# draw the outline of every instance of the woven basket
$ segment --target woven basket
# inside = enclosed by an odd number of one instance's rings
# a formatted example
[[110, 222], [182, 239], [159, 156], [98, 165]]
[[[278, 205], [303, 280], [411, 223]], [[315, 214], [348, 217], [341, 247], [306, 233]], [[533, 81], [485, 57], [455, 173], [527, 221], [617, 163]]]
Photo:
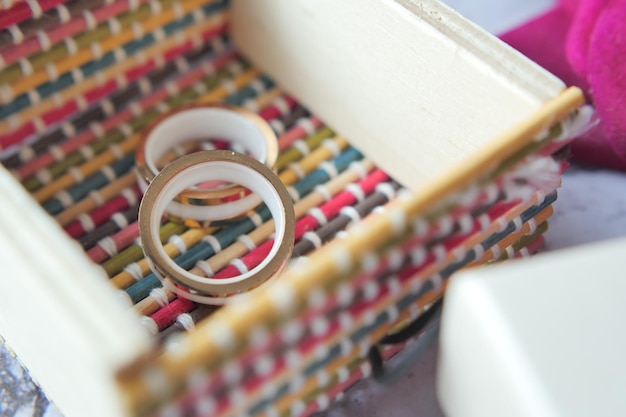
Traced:
[[[391, 110], [367, 108], [363, 117], [349, 113], [351, 105], [360, 110], [362, 99], [348, 80], [345, 88], [355, 93], [339, 101], [299, 67], [298, 50], [280, 62], [274, 57], [292, 46], [290, 28], [278, 22], [285, 10], [303, 14], [301, 2], [228, 2], [210, 0], [40, 1], [9, 3], [0, 13], [4, 28], [0, 37], [0, 144], [2, 151], [0, 221], [2, 262], [0, 332], [66, 416], [197, 416], [258, 415], [305, 416], [324, 409], [354, 382], [370, 374], [372, 348], [386, 359], [398, 351], [404, 343], [377, 346], [380, 340], [418, 318], [444, 291], [447, 278], [458, 270], [539, 251], [564, 168], [567, 143], [590, 121], [579, 90], [559, 90], [502, 128], [484, 127], [491, 135], [473, 151], [466, 150], [429, 178], [412, 180], [411, 159], [416, 166], [427, 159], [407, 146], [407, 154], [393, 159], [394, 141], [411, 142], [375, 116]], [[298, 220], [293, 263], [276, 281], [216, 310], [174, 297], [151, 273], [137, 241], [137, 207], [141, 197], [134, 171], [134, 152], [140, 131], [161, 113], [186, 103], [221, 101], [253, 109], [269, 122], [279, 137], [278, 173], [294, 200]], [[160, 231], [166, 249], [178, 263], [200, 275], [209, 270], [227, 277], [254, 266], [271, 232], [269, 211], [261, 207], [234, 225], [208, 231], [166, 221]], [[333, 59], [312, 47], [305, 56], [327, 75], [328, 86], [341, 77], [322, 65]], [[423, 18], [414, 1], [401, 1], [376, 6]], [[381, 75], [375, 84], [364, 69], [364, 81], [376, 101], [380, 94], [373, 86], [395, 73]], [[433, 118], [417, 114], [405, 123], [429, 126]], [[320, 34], [302, 26], [303, 45]], [[370, 43], [373, 63], [381, 59], [375, 44]], [[231, 16], [237, 47], [233, 45], [228, 27]], [[334, 18], [319, 30], [332, 34]], [[426, 156], [437, 144], [420, 143]], [[517, 55], [510, 65], [531, 65]], [[425, 96], [448, 99], [427, 89]], [[323, 52], [334, 50], [320, 39]]]

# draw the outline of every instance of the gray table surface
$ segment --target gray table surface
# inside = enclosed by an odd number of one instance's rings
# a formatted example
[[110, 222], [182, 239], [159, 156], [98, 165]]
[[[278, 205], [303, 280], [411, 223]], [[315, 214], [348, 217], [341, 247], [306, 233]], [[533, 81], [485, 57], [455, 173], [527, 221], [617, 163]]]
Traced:
[[[564, 180], [547, 235], [547, 250], [556, 250], [560, 248], [626, 235], [626, 174], [607, 170], [585, 167], [573, 167], [564, 175]], [[442, 416], [435, 394], [437, 349], [435, 345], [397, 381], [388, 386], [382, 386], [371, 380], [362, 381], [350, 390], [323, 415], [328, 417], [351, 416], [358, 415], [370, 417], [396, 417], [413, 416], [436, 417]], [[57, 417], [62, 416], [29, 377], [28, 373], [13, 356], [4, 344], [0, 342], [0, 416], [35, 417]], [[515, 25], [544, 10], [552, 4], [552, 0], [475, 0], [471, 2], [456, 0], [445, 1], [465, 15], [490, 31], [497, 33]]]

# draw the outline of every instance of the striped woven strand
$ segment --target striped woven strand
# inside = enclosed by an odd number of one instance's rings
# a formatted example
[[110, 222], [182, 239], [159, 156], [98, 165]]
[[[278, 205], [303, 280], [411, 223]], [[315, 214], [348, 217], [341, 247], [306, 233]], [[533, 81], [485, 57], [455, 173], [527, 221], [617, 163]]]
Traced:
[[[31, 34], [25, 36], [22, 30], [23, 41], [18, 44], [11, 44], [4, 47], [0, 47], [0, 70], [15, 62], [29, 55], [42, 51], [49, 51], [52, 46], [79, 33], [88, 29], [93, 29], [93, 23], [99, 24], [106, 21], [111, 18], [130, 10], [132, 6], [136, 7], [151, 0], [123, 0], [113, 2], [109, 4], [98, 5], [91, 9], [86, 7], [79, 13], [69, 13], [70, 19], [51, 27], [39, 29]], [[54, 12], [52, 18], [53, 19], [58, 16], [58, 12]], [[111, 21], [110, 26], [114, 27], [117, 25]], [[46, 12], [45, 17], [48, 21], [50, 18]], [[78, 2], [87, 4], [90, 2]]]
[[0, 49], [9, 48], [14, 45], [19, 45], [29, 38], [36, 35], [39, 31], [46, 31], [54, 27], [65, 24], [75, 17], [82, 14], [83, 10], [96, 8], [112, 0], [82, 0], [80, 1], [71, 1], [57, 5], [56, 7], [45, 12], [40, 19], [30, 19], [11, 26], [6, 29], [0, 29]]
[[68, 0], [25, 0], [13, 4], [7, 9], [0, 10], [0, 29], [9, 28], [19, 23], [28, 19], [39, 19], [45, 11], [49, 10], [67, 1]]
[[[45, 137], [51, 137], [50, 133], [44, 134], [49, 126], [59, 123], [68, 123], [67, 119], [78, 112], [83, 111], [91, 104], [101, 102], [100, 107], [108, 103], [107, 97], [115, 92], [125, 88], [131, 83], [138, 82], [141, 88], [145, 89], [146, 77], [155, 70], [161, 70], [163, 79], [179, 68], [189, 68], [193, 62], [211, 51], [217, 51], [223, 44], [218, 36], [223, 34], [226, 26], [220, 25], [214, 29], [210, 29], [199, 35], [162, 52], [138, 66], [129, 68], [125, 73], [118, 73], [113, 77], [101, 77], [97, 83], [94, 77], [94, 87], [85, 89], [86, 85], [81, 83], [81, 89], [67, 100], [63, 98], [55, 98], [43, 101], [38, 105], [32, 106], [17, 114], [12, 115], [4, 122], [0, 123], [0, 128], [4, 128], [7, 132], [0, 136], [0, 140], [9, 143], [19, 143], [34, 133], [43, 135], [38, 143]], [[8, 167], [16, 166], [19, 160], [23, 162], [33, 157], [35, 153], [26, 153], [21, 148], [14, 159], [8, 158], [5, 163]], [[193, 47], [203, 44], [207, 45], [199, 51]], [[63, 96], [70, 96], [69, 91], [65, 91]], [[29, 148], [38, 149], [30, 143]], [[10, 126], [17, 126], [13, 130]]]
[[[160, 14], [163, 8], [171, 7], [176, 4], [175, 0], [150, 0], [149, 4], [144, 4], [137, 9], [111, 18], [110, 22], [100, 24], [80, 33], [73, 38], [69, 38], [64, 42], [55, 45], [47, 51], [29, 56], [6, 68], [0, 72], [0, 81], [9, 82], [15, 81], [20, 77], [27, 77], [43, 69], [51, 63], [61, 61], [70, 56], [78, 54], [83, 50], [89, 48], [94, 49], [100, 43], [110, 37], [118, 35], [127, 29]], [[90, 12], [86, 11], [83, 16], [90, 16]], [[125, 44], [127, 40], [119, 43]]]
[[[132, 173], [124, 174], [132, 167], [134, 160], [134, 155], [127, 155], [115, 163], [72, 188], [57, 194], [55, 198], [43, 205], [50, 211], [60, 211], [63, 205], [66, 209], [63, 213], [63, 223], [69, 223], [64, 227], [70, 235], [76, 238], [80, 237], [80, 242], [84, 248], [88, 249], [108, 235], [128, 226], [129, 221], [124, 225], [113, 231], [109, 225], [109, 217], [114, 216], [116, 210], [120, 210], [133, 205], [136, 200], [137, 187], [133, 185], [132, 192], [123, 189], [119, 196], [115, 197], [115, 193], [111, 192], [105, 193], [111, 198], [105, 203], [104, 190], [96, 191], [107, 183], [117, 189], [121, 185], [115, 180], [116, 176], [122, 176], [121, 180], [123, 184], [129, 183], [134, 184]], [[246, 87], [234, 95], [228, 98], [236, 104], [249, 98], [251, 94], [246, 94]], [[89, 213], [76, 211], [75, 200], [84, 196], [87, 200], [81, 200], [81, 205], [89, 209], [94, 209]], [[100, 225], [105, 223], [105, 233]], [[77, 218], [71, 222], [71, 218]], [[71, 210], [71, 214], [67, 210]]]
[[[48, 210], [57, 212], [61, 210], [63, 205], [67, 208], [71, 206], [77, 199], [87, 196], [93, 191], [113, 181], [118, 177], [126, 173], [134, 165], [134, 154], [122, 156], [121, 150], [119, 153], [121, 157], [118, 162], [105, 167], [99, 172], [95, 174], [68, 190], [64, 190], [64, 195], [65, 205], [58, 192], [56, 199], [48, 200], [44, 205]], [[65, 226], [65, 230], [72, 236], [76, 238], [85, 234], [93, 230], [101, 223], [105, 221], [114, 213], [115, 209], [119, 210], [125, 208], [124, 204], [130, 205], [135, 204], [130, 195], [125, 198], [115, 198], [88, 214], [79, 214], [77, 220]], [[246, 99], [246, 95], [240, 95], [235, 98], [235, 102]], [[96, 240], [91, 239], [90, 242], [94, 244]], [[88, 229], [85, 225], [91, 226]], [[85, 244], [82, 246], [91, 247]]]
[[[38, 140], [21, 148], [19, 152], [6, 160], [7, 166], [14, 166], [14, 175], [22, 179], [26, 179], [55, 162], [59, 162], [75, 151], [96, 139], [99, 134], [93, 127], [95, 122], [101, 122], [101, 131], [106, 132], [129, 121], [133, 116], [138, 117], [138, 108], [148, 109], [150, 103], [154, 106], [160, 101], [154, 98], [163, 95], [164, 83], [174, 84], [177, 88], [166, 87], [165, 92], [169, 94], [173, 91], [186, 89], [203, 78], [212, 76], [232, 60], [232, 53], [226, 52], [209, 61], [204, 60], [202, 65], [183, 74], [181, 69], [188, 68], [189, 61], [185, 58], [180, 57], [170, 65], [166, 66], [138, 79], [120, 90], [114, 91], [113, 95], [101, 101], [99, 105], [91, 108], [72, 120], [64, 121], [60, 128], [38, 137]], [[122, 82], [133, 80], [126, 79], [114, 81], [112, 87], [118, 85], [123, 86]], [[205, 50], [200, 50], [197, 59], [203, 59]], [[190, 57], [196, 59], [195, 52]], [[208, 52], [214, 50], [210, 46]]]
[[141, 67], [151, 60], [155, 60], [155, 66], [163, 65], [159, 58], [168, 51], [175, 50], [191, 43], [193, 47], [198, 48], [204, 43], [203, 37], [204, 33], [224, 26], [225, 22], [219, 18], [214, 19], [208, 18], [195, 25], [186, 20], [182, 22], [182, 28], [176, 25], [164, 28], [164, 34], [175, 34], [155, 43], [153, 34], [149, 34], [139, 41], [130, 42], [118, 50], [104, 54], [102, 58], [76, 68], [70, 72], [60, 75], [57, 80], [48, 82], [33, 89], [26, 93], [14, 98], [12, 102], [0, 109], [0, 114], [8, 119], [2, 123], [12, 130], [19, 128], [20, 123], [33, 116], [39, 115], [68, 101], [75, 97], [99, 86], [108, 80], [117, 78], [119, 74], [132, 73], [133, 68]]
[[[14, 71], [2, 76], [5, 72], [0, 73], [3, 83], [0, 92], [0, 99], [5, 104], [21, 93], [37, 94], [36, 88], [49, 81], [54, 81], [67, 73], [73, 83], [80, 82], [80, 72], [73, 71], [78, 67], [83, 66], [93, 60], [100, 60], [107, 58], [116, 61], [116, 57], [126, 57], [131, 55], [138, 49], [157, 43], [173, 32], [180, 30], [184, 27], [204, 19], [218, 10], [219, 15], [221, 6], [210, 4], [204, 7], [194, 10], [194, 7], [206, 3], [212, 0], [188, 0], [181, 9], [171, 8], [140, 23], [135, 30], [131, 28], [123, 30], [116, 35], [108, 37], [91, 47], [79, 50], [67, 57], [50, 63], [43, 68], [32, 72], [28, 76], [20, 78], [20, 73]], [[188, 14], [181, 15], [181, 11]], [[14, 80], [12, 84], [7, 83]]]
[[[109, 132], [101, 130], [94, 132], [94, 136], [100, 136], [98, 140], [85, 146], [81, 146], [78, 151], [74, 152], [48, 168], [38, 171], [36, 176], [30, 178], [23, 183], [26, 188], [32, 191], [36, 190], [34, 195], [36, 199], [43, 202], [50, 198], [57, 192], [76, 183], [76, 179], [66, 173], [71, 166], [81, 166], [86, 168], [84, 175], [88, 172], [92, 172], [109, 162], [109, 157], [101, 160], [93, 157], [105, 154], [113, 156], [109, 148], [112, 144], [116, 143], [126, 152], [134, 149], [137, 141], [136, 133], [148, 123], [153, 117], [168, 110], [170, 106], [179, 105], [198, 96], [197, 90], [209, 90], [219, 91], [223, 90], [219, 83], [228, 75], [228, 70], [216, 73], [207, 81], [207, 85], [199, 83], [197, 87], [193, 84], [185, 89], [187, 96], [177, 91], [170, 100], [162, 101], [170, 95], [167, 88], [158, 90], [146, 100], [147, 108], [127, 108], [131, 115], [136, 117], [127, 123], [112, 124], [113, 129]], [[241, 74], [236, 78], [243, 83], [247, 82], [256, 77], [257, 73], [248, 71]], [[241, 67], [236, 65], [232, 67], [237, 72]]]

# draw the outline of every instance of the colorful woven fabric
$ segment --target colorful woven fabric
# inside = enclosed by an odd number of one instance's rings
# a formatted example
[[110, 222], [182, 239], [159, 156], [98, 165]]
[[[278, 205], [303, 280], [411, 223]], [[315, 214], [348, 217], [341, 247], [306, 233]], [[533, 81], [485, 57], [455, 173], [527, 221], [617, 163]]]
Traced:
[[[208, 76], [209, 70], [200, 68], [180, 75], [182, 70], [199, 61], [215, 56], [213, 66], [218, 69], [232, 55], [228, 51], [218, 56], [222, 48], [221, 38], [215, 38], [222, 30], [204, 32], [202, 38], [207, 37], [205, 46], [199, 49], [194, 49], [182, 56], [178, 55], [187, 51], [191, 45], [187, 45], [169, 50], [164, 54], [148, 60], [145, 64], [134, 68], [125, 74], [119, 74], [102, 85], [86, 92], [84, 96], [78, 96], [60, 108], [49, 113], [53, 122], [57, 122], [58, 113], [64, 113], [65, 119], [59, 128], [43, 133], [35, 142], [24, 144], [14, 153], [3, 160], [6, 166], [12, 168], [19, 167], [15, 174], [25, 179], [54, 162], [62, 159], [80, 146], [84, 146], [88, 142], [72, 137], [86, 125], [96, 122], [107, 123], [107, 118], [110, 120], [118, 117], [116, 124], [126, 122], [128, 118], [120, 119], [123, 106], [128, 111], [138, 104], [132, 101], [140, 91], [156, 90], [164, 84], [178, 83], [180, 89], [203, 74]], [[18, 131], [2, 135], [9, 140], [22, 140], [32, 134], [41, 125], [40, 129], [45, 130], [46, 120], [36, 117], [24, 125]], [[62, 157], [45, 158], [40, 155], [49, 149], [56, 144], [61, 142]], [[99, 99], [97, 106], [86, 110], [86, 104]], [[74, 114], [82, 110], [80, 117], [70, 118]], [[180, 82], [171, 78], [179, 73]]]
[[[4, 46], [0, 46], [0, 68], [4, 68], [21, 59], [41, 51], [48, 51], [54, 45], [79, 33], [88, 29], [94, 29], [94, 24], [98, 24], [151, 0], [138, 0], [134, 3], [130, 0], [125, 0], [102, 5], [97, 2], [95, 7], [89, 8], [91, 2], [76, 2], [84, 8], [80, 10], [69, 11], [71, 18], [64, 22], [60, 20], [56, 25], [52, 26], [48, 23], [44, 27], [26, 35], [22, 29], [23, 41], [17, 44], [12, 43]], [[51, 13], [52, 17], [46, 14], [45, 21], [61, 16], [57, 13]], [[115, 21], [110, 20], [109, 27], [116, 27]]]
[[[193, 3], [184, 3], [183, 12], [191, 12], [180, 20], [176, 20], [179, 16], [179, 9], [174, 7], [168, 9], [143, 21], [136, 26], [122, 30], [114, 36], [110, 36], [88, 48], [81, 49], [69, 56], [56, 61], [48, 61], [44, 68], [30, 72], [28, 76], [20, 77], [19, 71], [14, 70], [7, 72], [10, 68], [2, 72], [0, 77], [3, 81], [0, 97], [4, 103], [8, 103], [18, 95], [36, 89], [48, 81], [54, 82], [66, 74], [72, 79], [64, 82], [76, 82], [76, 75], [71, 71], [82, 65], [88, 72], [96, 70], [85, 64], [93, 60], [99, 61], [96, 65], [109, 65], [134, 53], [138, 50], [156, 43], [165, 36], [169, 36], [173, 32], [181, 30], [204, 17], [196, 12], [194, 7], [199, 6], [212, 0], [188, 0]], [[221, 8], [219, 4], [209, 4], [203, 9], [208, 14]], [[83, 76], [78, 78], [79, 82], [86, 76], [83, 72]], [[12, 84], [7, 83], [14, 80]]]
[[[45, 186], [40, 193], [43, 202], [59, 189], [55, 179], [68, 171], [70, 167], [84, 163], [89, 159], [89, 155], [99, 154], [107, 149], [110, 145], [124, 140], [147, 124], [152, 117], [167, 110], [166, 107], [198, 97], [197, 91], [210, 88], [216, 85], [232, 71], [236, 72], [241, 70], [240, 66], [228, 66], [222, 70], [222, 65], [226, 66], [228, 62], [217, 58], [214, 66], [201, 69], [193, 73], [188, 73], [182, 78], [180, 83], [182, 90], [174, 89], [179, 93], [170, 97], [171, 88], [164, 87], [151, 92], [138, 104], [123, 109], [123, 115], [106, 119], [114, 121], [101, 129], [96, 125], [92, 124], [86, 137], [78, 138], [72, 142], [72, 151], [48, 168], [39, 168], [35, 177], [30, 177], [24, 181], [25, 187], [31, 190], [35, 190]], [[207, 70], [209, 77], [202, 79]], [[98, 138], [93, 143], [89, 143], [95, 138]], [[214, 72], [216, 68], [220, 70], [216, 73]]]
[[50, 30], [55, 27], [60, 26], [68, 22], [72, 19], [82, 14], [83, 10], [89, 10], [104, 4], [107, 0], [70, 0], [69, 2], [63, 3], [58, 5], [54, 8], [45, 12], [40, 19], [31, 19], [23, 21], [6, 29], [0, 29], [0, 50], [24, 43], [30, 37], [37, 36], [38, 32]]
[[41, 134], [41, 130], [48, 122], [44, 120], [39, 121], [45, 112], [64, 106], [60, 103], [66, 103], [75, 100], [77, 96], [87, 96], [91, 90], [99, 88], [108, 81], [114, 80], [121, 84], [124, 80], [124, 76], [132, 79], [139, 68], [157, 66], [162, 66], [164, 61], [170, 60], [183, 51], [196, 48], [206, 42], [215, 43], [213, 39], [217, 32], [224, 32], [224, 23], [208, 18], [203, 25], [195, 25], [183, 30], [181, 37], [168, 38], [163, 41], [147, 47], [142, 50], [143, 54], [133, 55], [124, 60], [117, 62], [110, 59], [116, 54], [106, 54], [103, 59], [92, 63], [79, 69], [83, 78], [79, 78], [79, 82], [74, 82], [74, 78], [81, 76], [74, 73], [67, 74], [60, 77], [58, 81], [46, 84], [26, 95], [19, 96], [10, 104], [0, 109], [3, 116], [12, 116], [2, 122], [7, 131], [18, 130], [21, 123], [28, 122], [31, 118], [35, 118], [34, 127]]
[[[57, 62], [67, 57], [78, 54], [86, 48], [96, 49], [100, 41], [111, 39], [122, 34], [133, 25], [138, 25], [162, 13], [161, 8], [166, 7], [166, 11], [176, 4], [174, 0], [164, 0], [154, 4], [158, 6], [152, 8], [148, 5], [143, 5], [137, 9], [126, 13], [118, 17], [113, 17], [107, 22], [80, 33], [73, 38], [69, 38], [63, 43], [52, 46], [49, 50], [26, 58], [18, 63], [9, 66], [0, 73], [0, 82], [11, 82], [23, 77], [29, 76], [44, 68], [51, 63]], [[127, 43], [131, 39], [121, 38], [119, 44]], [[135, 26], [140, 33], [144, 30], [142, 26]], [[162, 23], [167, 24], [167, 20]]]

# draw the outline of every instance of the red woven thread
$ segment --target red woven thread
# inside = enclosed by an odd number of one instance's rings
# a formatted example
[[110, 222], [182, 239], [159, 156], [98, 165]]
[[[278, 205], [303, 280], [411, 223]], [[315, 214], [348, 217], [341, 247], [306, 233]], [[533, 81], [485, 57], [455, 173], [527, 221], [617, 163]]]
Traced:
[[[240, 258], [241, 262], [245, 265], [248, 270], [252, 270], [262, 262], [269, 254], [274, 243], [274, 239], [269, 239], [247, 254]], [[229, 278], [241, 275], [242, 272], [234, 265], [230, 264], [215, 274], [214, 278], [218, 279], [223, 278]]]
[[[118, 252], [132, 244], [139, 235], [138, 223], [134, 222], [110, 237], [113, 241]], [[110, 258], [109, 254], [99, 245], [96, 245], [87, 252], [88, 257], [94, 262], [99, 264]]]
[[[0, 29], [5, 29], [12, 25], [17, 24], [34, 16], [29, 4], [25, 2], [19, 2], [9, 9], [4, 10], [0, 10]], [[67, 1], [68, 0], [36, 0], [43, 12], [44, 12], [54, 7]]]
[[[354, 195], [348, 191], [342, 191], [330, 200], [319, 207], [325, 217], [329, 220], [335, 217], [343, 207], [355, 204], [357, 201]], [[375, 190], [376, 185], [389, 179], [388, 175], [378, 168], [362, 180], [356, 183], [366, 196]], [[297, 241], [307, 232], [315, 229], [320, 226], [319, 222], [314, 216], [307, 214], [302, 219], [297, 222], [295, 230], [295, 239]]]
[[[282, 151], [286, 149], [292, 145], [296, 141], [305, 137], [308, 133], [303, 127], [296, 125], [280, 136], [278, 139], [279, 150]], [[317, 130], [322, 124], [320, 120], [315, 117], [308, 118]]]
[[[266, 120], [277, 118], [281, 116], [282, 114], [279, 107], [273, 104], [263, 109], [258, 113], [260, 117]], [[298, 104], [293, 98], [288, 96], [284, 96], [283, 98], [290, 109], [292, 109]]]
[[[544, 247], [545, 243], [545, 237], [542, 235], [540, 235], [525, 247], [528, 249], [529, 253], [533, 254], [539, 251]], [[521, 253], [520, 255], [518, 251], [515, 256], [516, 258], [521, 257]]]
[[161, 330], [170, 326], [174, 323], [179, 315], [191, 311], [195, 307], [195, 303], [186, 299], [181, 298], [177, 298], [161, 309], [152, 315], [150, 316], [160, 330]]
[[[76, 98], [65, 103], [61, 106], [50, 110], [43, 114], [41, 118], [46, 126], [66, 120], [71, 116], [81, 110], [79, 103], [79, 99]], [[0, 144], [6, 147], [18, 144], [31, 135], [36, 133], [35, 121], [29, 120], [18, 129], [0, 136]], [[107, 81], [109, 82], [90, 91], [83, 96], [89, 105], [107, 96], [122, 87], [119, 83], [117, 79]], [[135, 79], [149, 72], [153, 69], [152, 61], [134, 72], [134, 77], [127, 77], [127, 82], [131, 82]]]
[[[102, 206], [95, 209], [88, 214], [87, 214], [96, 227], [109, 220], [114, 214], [130, 207], [129, 201], [123, 196], [119, 195], [106, 203]], [[78, 238], [87, 233], [80, 221], [77, 220], [70, 223], [64, 228], [67, 233], [74, 238]], [[136, 197], [139, 198], [141, 195], [140, 191], [138, 187], [131, 187]]]
[[[157, 325], [160, 331], [161, 331], [173, 324], [177, 320], [178, 315], [189, 312], [196, 308], [196, 304], [185, 299], [179, 297], [150, 316]], [[253, 251], [240, 259], [248, 269], [252, 269], [263, 261], [267, 256], [271, 250], [274, 240], [268, 240], [259, 246]], [[234, 265], [228, 265], [216, 274], [213, 278], [217, 279], [234, 277], [242, 274]]]

